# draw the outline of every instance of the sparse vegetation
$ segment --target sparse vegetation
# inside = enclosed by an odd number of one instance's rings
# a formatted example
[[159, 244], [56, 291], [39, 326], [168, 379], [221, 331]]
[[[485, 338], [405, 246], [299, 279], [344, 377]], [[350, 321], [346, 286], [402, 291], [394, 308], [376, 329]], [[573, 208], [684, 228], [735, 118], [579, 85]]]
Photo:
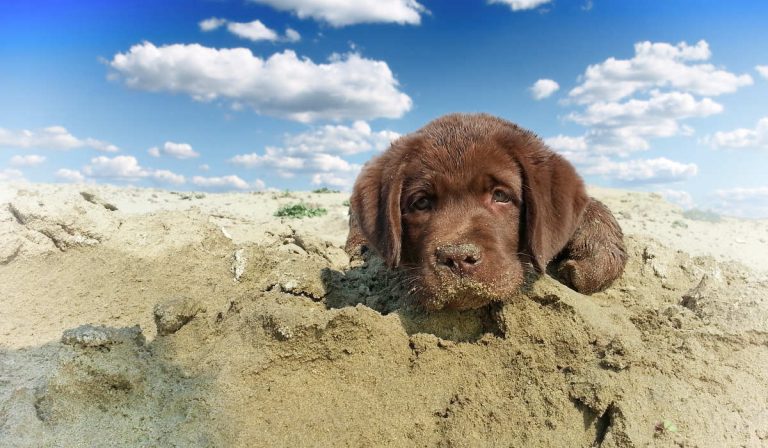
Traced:
[[709, 222], [714, 223], [721, 221], [721, 216], [714, 212], [707, 210], [694, 209], [690, 209], [683, 212], [683, 217], [692, 220]]
[[343, 201], [342, 205], [345, 206], [349, 207], [351, 204], [349, 199], [347, 199]]
[[297, 219], [301, 218], [322, 216], [326, 214], [327, 210], [324, 208], [316, 207], [303, 203], [296, 203], [298, 204], [287, 205], [280, 208], [274, 215], [278, 217], [285, 217]]
[[339, 193], [340, 191], [341, 190], [336, 190], [330, 189], [326, 187], [323, 187], [318, 189], [312, 190], [312, 193], [318, 193], [322, 194], [329, 193]]

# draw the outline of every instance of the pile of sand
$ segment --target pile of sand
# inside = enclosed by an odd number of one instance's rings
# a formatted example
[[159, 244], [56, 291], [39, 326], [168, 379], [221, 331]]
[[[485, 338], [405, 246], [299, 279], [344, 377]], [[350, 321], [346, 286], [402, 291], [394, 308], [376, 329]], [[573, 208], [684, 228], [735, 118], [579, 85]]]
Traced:
[[[592, 191], [615, 211], [627, 234], [631, 258], [624, 276], [608, 292], [583, 297], [545, 276], [508, 304], [465, 313], [449, 312], [426, 315], [408, 307], [396, 276], [383, 268], [379, 259], [349, 260], [341, 248], [346, 235], [345, 195], [329, 193], [196, 194], [99, 186], [0, 185], [0, 446], [607, 446], [768, 446], [768, 272], [759, 257], [768, 253], [768, 223], [687, 215], [653, 195], [606, 190]], [[301, 200], [328, 208], [327, 216], [297, 220], [274, 218], [277, 208]]]

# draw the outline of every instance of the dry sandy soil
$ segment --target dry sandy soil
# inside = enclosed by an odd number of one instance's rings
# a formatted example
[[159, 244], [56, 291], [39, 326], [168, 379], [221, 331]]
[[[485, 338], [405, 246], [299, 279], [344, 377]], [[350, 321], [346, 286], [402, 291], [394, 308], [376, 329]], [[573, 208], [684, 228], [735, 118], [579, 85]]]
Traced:
[[[655, 195], [602, 189], [591, 192], [612, 207], [626, 233], [631, 257], [625, 275], [608, 291], [590, 297], [577, 294], [545, 276], [505, 304], [465, 313], [449, 312], [425, 315], [409, 307], [396, 275], [385, 270], [378, 259], [349, 260], [341, 248], [347, 233], [345, 195], [298, 193], [197, 194], [104, 186], [0, 185], [0, 447], [414, 446], [486, 446], [639, 447], [645, 446], [768, 447], [768, 245], [768, 223], [684, 213]], [[272, 216], [279, 207], [301, 200], [328, 208], [327, 216], [294, 220]]]

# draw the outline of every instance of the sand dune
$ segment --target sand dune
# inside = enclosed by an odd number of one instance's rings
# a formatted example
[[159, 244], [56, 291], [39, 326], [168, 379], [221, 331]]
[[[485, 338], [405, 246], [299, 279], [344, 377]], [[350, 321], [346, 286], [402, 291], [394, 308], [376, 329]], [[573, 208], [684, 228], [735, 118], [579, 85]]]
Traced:
[[[587, 298], [545, 276], [505, 305], [465, 313], [449, 312], [425, 315], [409, 307], [396, 275], [385, 270], [378, 259], [350, 260], [342, 250], [347, 228], [344, 193], [194, 193], [88, 185], [0, 185], [0, 446], [588, 446], [621, 447], [648, 446], [768, 446], [768, 268], [762, 260], [768, 252], [768, 223], [686, 213], [655, 195], [595, 188], [590, 192], [613, 209], [625, 231], [631, 255], [625, 275], [610, 290]], [[301, 219], [276, 218], [278, 207], [301, 201], [327, 208], [326, 216]]]

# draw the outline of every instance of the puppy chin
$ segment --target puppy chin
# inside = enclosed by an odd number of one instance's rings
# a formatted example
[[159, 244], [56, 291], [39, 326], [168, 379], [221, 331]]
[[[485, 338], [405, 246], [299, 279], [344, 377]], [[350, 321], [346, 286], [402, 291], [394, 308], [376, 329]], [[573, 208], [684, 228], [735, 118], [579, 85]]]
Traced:
[[513, 297], [523, 283], [523, 275], [504, 275], [495, 280], [489, 282], [481, 281], [467, 277], [458, 277], [451, 275], [444, 275], [432, 273], [423, 283], [416, 301], [420, 307], [427, 311], [450, 310], [457, 310], [461, 311], [479, 308], [494, 302], [503, 302]]

